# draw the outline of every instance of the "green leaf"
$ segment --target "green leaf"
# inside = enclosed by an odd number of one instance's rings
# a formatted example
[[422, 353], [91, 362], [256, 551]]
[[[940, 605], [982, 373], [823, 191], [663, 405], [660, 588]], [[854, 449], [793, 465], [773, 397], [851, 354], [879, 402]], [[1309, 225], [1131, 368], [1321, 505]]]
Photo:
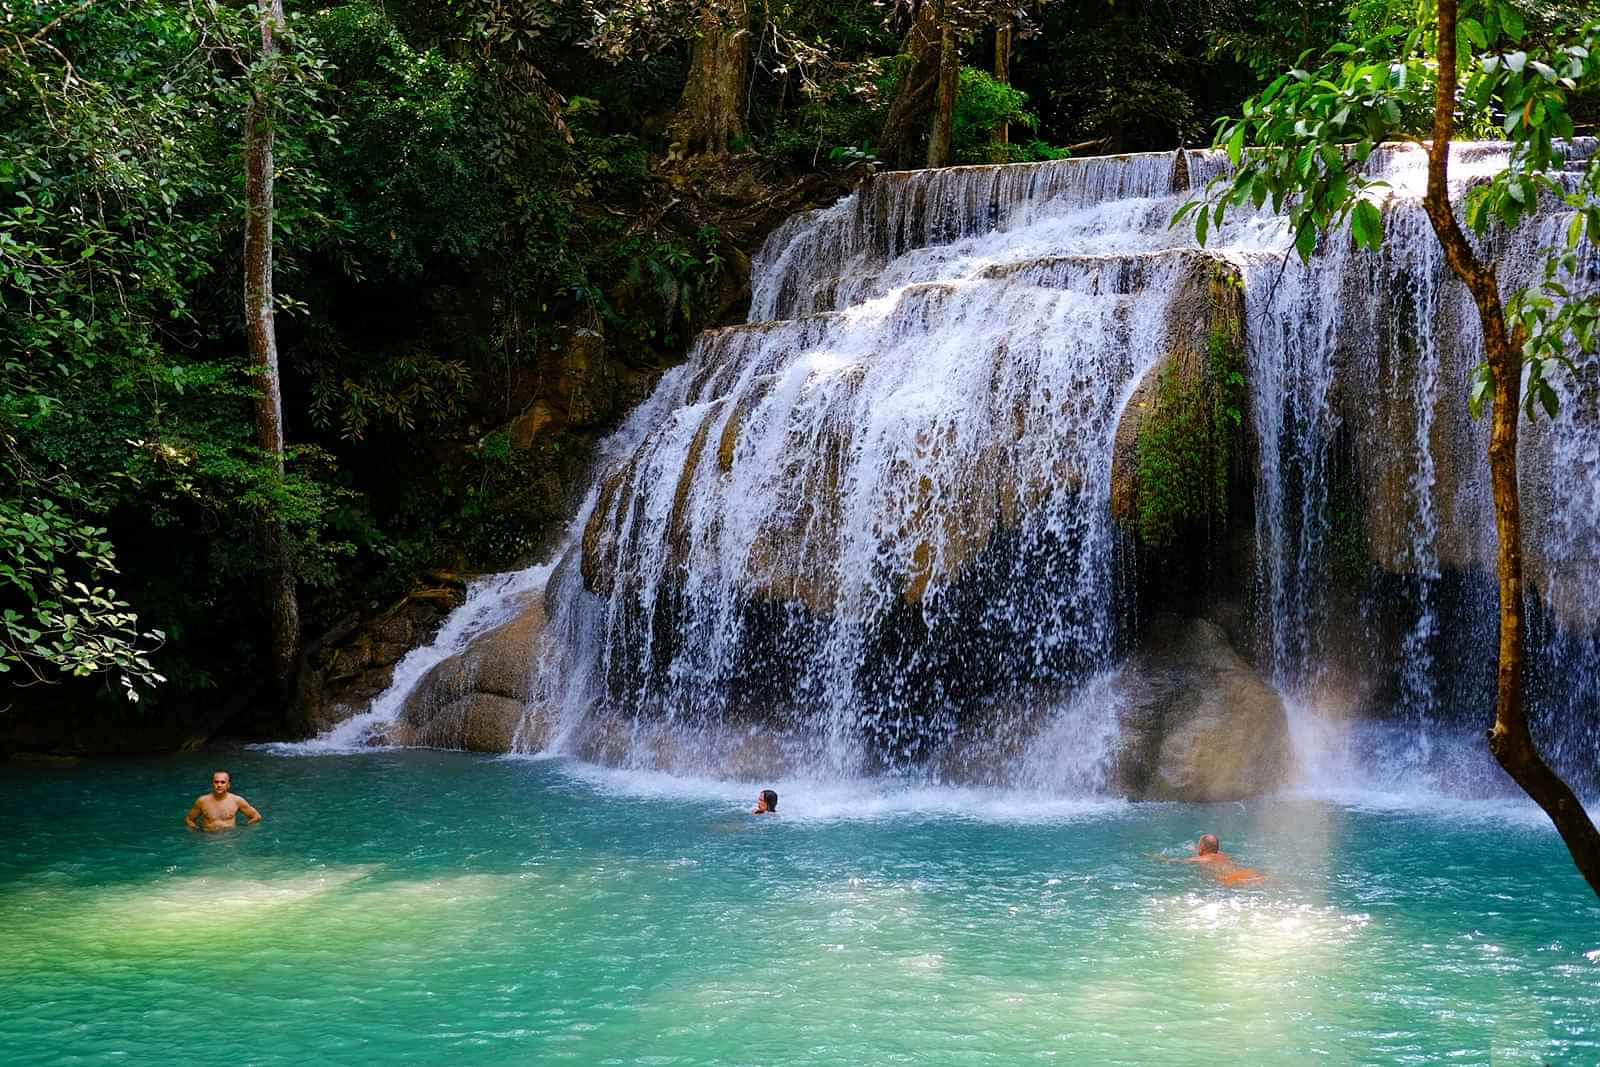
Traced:
[[1309, 262], [1315, 250], [1317, 235], [1316, 228], [1307, 221], [1302, 223], [1296, 235], [1295, 248], [1303, 262]]
[[1471, 18], [1464, 18], [1459, 24], [1461, 31], [1465, 33], [1474, 46], [1481, 49], [1487, 47], [1488, 37], [1481, 23]]
[[1474, 369], [1472, 376], [1472, 386], [1469, 396], [1469, 411], [1472, 418], [1481, 418], [1483, 414], [1485, 398], [1492, 385], [1492, 376], [1488, 366], [1485, 362]]
[[1520, 41], [1525, 34], [1525, 22], [1519, 11], [1511, 4], [1502, 0], [1498, 5], [1498, 11], [1503, 31], [1513, 41]]
[[1376, 251], [1381, 244], [1383, 229], [1381, 210], [1368, 199], [1361, 199], [1356, 203], [1352, 220], [1355, 239], [1358, 246], [1363, 246]]
[[1555, 391], [1548, 381], [1541, 379], [1538, 384], [1538, 397], [1549, 418], [1555, 418], [1559, 412], [1559, 400]]

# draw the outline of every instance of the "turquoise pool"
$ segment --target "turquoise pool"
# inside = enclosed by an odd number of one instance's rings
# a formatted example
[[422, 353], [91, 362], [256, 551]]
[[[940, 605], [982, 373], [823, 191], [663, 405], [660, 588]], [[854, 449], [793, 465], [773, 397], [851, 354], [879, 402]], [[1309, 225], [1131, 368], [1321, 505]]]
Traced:
[[[1213, 807], [1032, 800], [1022, 795], [782, 782], [779, 818], [748, 818], [754, 787], [598, 770], [575, 764], [411, 751], [308, 758], [252, 753], [54, 767], [0, 764], [0, 1060], [12, 1064], [873, 1064], [1600, 1063], [1600, 907], [1532, 807], [1359, 797], [1278, 799]], [[211, 837], [185, 832], [180, 818], [215, 764], [230, 767], [237, 789], [265, 812], [262, 825]], [[1221, 887], [1195, 867], [1157, 863], [1207, 829], [1270, 879], [1256, 887]]]

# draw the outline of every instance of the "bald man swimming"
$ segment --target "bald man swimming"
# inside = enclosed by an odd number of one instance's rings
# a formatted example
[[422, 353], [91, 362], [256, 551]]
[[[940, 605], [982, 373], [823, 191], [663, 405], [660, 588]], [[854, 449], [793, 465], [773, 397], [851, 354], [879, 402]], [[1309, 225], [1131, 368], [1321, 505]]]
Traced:
[[1223, 885], [1250, 884], [1264, 881], [1265, 876], [1257, 870], [1238, 865], [1233, 858], [1220, 850], [1220, 842], [1215, 834], [1202, 834], [1197, 843], [1196, 854], [1178, 862], [1205, 864]]
[[[225, 770], [217, 770], [212, 775], [212, 792], [198, 797], [185, 817], [185, 822], [190, 830], [201, 829], [212, 832], [235, 828], [237, 815], [244, 814], [249, 824], [259, 823], [262, 818], [261, 813], [243, 797], [231, 793], [231, 775]], [[197, 825], [197, 818], [202, 822]]]

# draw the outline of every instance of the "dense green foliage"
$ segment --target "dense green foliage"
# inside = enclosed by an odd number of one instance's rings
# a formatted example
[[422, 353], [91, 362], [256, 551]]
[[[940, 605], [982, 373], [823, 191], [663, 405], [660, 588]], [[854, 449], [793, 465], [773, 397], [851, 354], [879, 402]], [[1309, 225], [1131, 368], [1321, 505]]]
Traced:
[[[558, 136], [544, 102], [525, 93], [499, 54], [459, 47], [474, 32], [457, 17], [403, 27], [381, 4], [356, 2], [305, 10], [289, 3], [288, 79], [278, 97], [277, 304], [291, 455], [282, 479], [255, 447], [240, 306], [241, 137], [252, 52], [250, 11], [181, 2], [132, 5], [3, 4], [0, 86], [0, 506], [10, 536], [0, 582], [6, 634], [0, 665], [41, 679], [111, 670], [130, 694], [158, 677], [142, 656], [165, 632], [159, 666], [178, 696], [258, 673], [257, 521], [266, 516], [287, 528], [312, 632], [357, 598], [389, 597], [424, 565], [505, 565], [537, 546], [563, 498], [543, 475], [581, 463], [582, 442], [556, 439], [515, 454], [487, 429], [516, 413], [518, 382], [541, 373], [540, 356], [586, 321], [627, 357], [653, 364], [679, 349], [710, 296], [720, 250], [717, 233], [643, 233], [631, 220], [649, 180], [644, 146], [600, 97], [573, 98], [561, 120], [573, 143]], [[591, 91], [612, 90], [613, 68], [595, 62]]]

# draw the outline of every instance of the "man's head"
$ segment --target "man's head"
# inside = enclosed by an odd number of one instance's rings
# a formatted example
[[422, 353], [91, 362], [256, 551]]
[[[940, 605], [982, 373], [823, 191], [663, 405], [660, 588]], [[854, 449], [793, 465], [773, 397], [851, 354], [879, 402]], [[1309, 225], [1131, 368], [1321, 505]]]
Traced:
[[1201, 856], [1220, 853], [1220, 844], [1218, 838], [1212, 834], [1204, 834], [1198, 839], [1197, 854]]
[[227, 770], [216, 770], [212, 776], [212, 792], [215, 797], [221, 798], [227, 795], [231, 786], [231, 776]]
[[759, 794], [755, 814], [775, 812], [778, 804], [778, 795], [774, 789], [764, 789]]

